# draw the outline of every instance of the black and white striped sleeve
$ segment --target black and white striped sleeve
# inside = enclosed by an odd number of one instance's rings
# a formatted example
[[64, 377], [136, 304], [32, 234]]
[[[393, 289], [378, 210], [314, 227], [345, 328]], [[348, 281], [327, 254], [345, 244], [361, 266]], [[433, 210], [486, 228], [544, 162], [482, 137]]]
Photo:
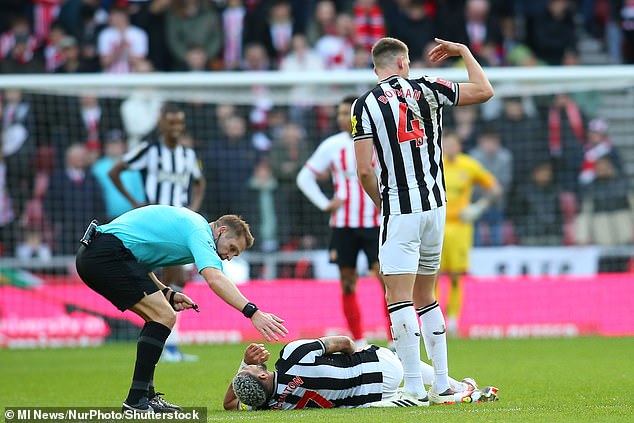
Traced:
[[351, 113], [352, 132], [351, 134], [354, 141], [359, 141], [365, 139], [372, 138], [374, 134], [372, 130], [371, 117], [369, 114], [368, 109], [364, 104], [368, 94], [366, 94], [355, 101], [352, 106]]
[[420, 82], [425, 79], [431, 86], [431, 87], [437, 94], [439, 105], [454, 106], [458, 104], [459, 96], [459, 84], [442, 78], [436, 77], [423, 76], [423, 77], [415, 81]]
[[128, 168], [132, 170], [140, 170], [146, 168], [148, 164], [148, 152], [150, 147], [150, 143], [146, 142], [142, 142], [136, 147], [132, 149], [125, 154], [122, 159], [127, 165]]

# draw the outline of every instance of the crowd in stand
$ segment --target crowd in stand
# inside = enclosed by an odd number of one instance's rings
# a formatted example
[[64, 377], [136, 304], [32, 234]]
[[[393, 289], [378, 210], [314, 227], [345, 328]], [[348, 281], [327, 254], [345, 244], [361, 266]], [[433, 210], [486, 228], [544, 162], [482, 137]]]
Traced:
[[[36, 0], [32, 2], [6, 1], [0, 14], [0, 72], [112, 72], [251, 70], [305, 70], [370, 68], [369, 48], [380, 36], [393, 35], [409, 44], [413, 66], [429, 67], [424, 55], [434, 35], [468, 44], [484, 64], [495, 66], [575, 65], [578, 30], [603, 39], [615, 51], [614, 62], [634, 60], [629, 39], [634, 28], [634, 2], [585, 1], [578, 4], [567, 0], [530, 1], [461, 0], [252, 1], [156, 0], [146, 1]], [[583, 96], [560, 94], [554, 96], [508, 97], [480, 107], [455, 108], [447, 112], [447, 129], [457, 132], [463, 143], [463, 150], [482, 162], [499, 179], [506, 195], [477, 223], [477, 245], [520, 245], [632, 244], [632, 196], [619, 155], [610, 141], [607, 121], [597, 117], [597, 108], [586, 108]], [[118, 196], [106, 174], [125, 151], [147, 137], [155, 137], [162, 99], [151, 91], [136, 90], [121, 98], [100, 98], [87, 92], [79, 96], [23, 93], [15, 88], [0, 92], [0, 128], [3, 134], [0, 161], [0, 243], [2, 255], [29, 258], [73, 253], [77, 236], [91, 219], [109, 220], [132, 207]], [[266, 103], [244, 106], [183, 101], [187, 130], [180, 142], [195, 148], [208, 183], [202, 210], [209, 218], [228, 212], [244, 215], [253, 224], [258, 246], [265, 251], [326, 247], [327, 219], [303, 198], [294, 181], [308, 156], [323, 138], [337, 131], [333, 108], [302, 103], [285, 108]], [[140, 174], [128, 171], [123, 182], [142, 204], [144, 200]], [[297, 92], [300, 101], [307, 93]], [[609, 31], [619, 27], [618, 36]]]
[[634, 63], [634, 2], [626, 0], [530, 0], [237, 0], [5, 0], [0, 5], [0, 73], [50, 72], [61, 73], [92, 72], [122, 73], [146, 71], [317, 69], [339, 69], [366, 68], [370, 65], [369, 51], [374, 41], [385, 35], [397, 37], [408, 44], [414, 65], [428, 65], [424, 54], [435, 36], [467, 44], [483, 64], [494, 66], [557, 65], [577, 63], [577, 41], [580, 31], [601, 40], [609, 51], [613, 62]]

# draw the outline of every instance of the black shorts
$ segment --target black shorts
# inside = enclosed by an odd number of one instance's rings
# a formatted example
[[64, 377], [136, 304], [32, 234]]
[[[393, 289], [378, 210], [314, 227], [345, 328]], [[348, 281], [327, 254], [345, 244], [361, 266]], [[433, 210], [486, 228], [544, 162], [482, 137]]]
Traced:
[[79, 275], [86, 285], [107, 299], [121, 311], [125, 311], [140, 301], [143, 297], [158, 291], [158, 288], [148, 275], [148, 270], [138, 262], [134, 256], [115, 235], [97, 232], [89, 247], [81, 246], [76, 257], [76, 267]]
[[363, 250], [367, 258], [370, 268], [373, 264], [378, 262], [378, 249], [379, 227], [374, 228], [332, 228], [332, 233], [330, 243], [330, 252], [331, 262], [338, 264], [341, 267], [356, 267], [358, 252]]

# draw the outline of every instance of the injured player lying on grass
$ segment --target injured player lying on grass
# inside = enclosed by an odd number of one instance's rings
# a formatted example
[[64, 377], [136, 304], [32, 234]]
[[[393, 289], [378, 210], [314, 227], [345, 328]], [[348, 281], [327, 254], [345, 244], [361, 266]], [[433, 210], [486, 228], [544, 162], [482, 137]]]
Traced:
[[[281, 351], [273, 372], [267, 369], [265, 363], [271, 355], [262, 344], [250, 344], [246, 349], [243, 361], [225, 395], [223, 407], [227, 410], [244, 410], [324, 408], [393, 407], [429, 406], [428, 398], [417, 399], [398, 389], [403, 379], [403, 368], [397, 356], [387, 348], [371, 345], [357, 350], [352, 339], [345, 336], [330, 336], [317, 339], [296, 340], [285, 345]], [[498, 400], [497, 388], [490, 386], [480, 389], [472, 378], [467, 378], [459, 381], [449, 378], [454, 394], [454, 402], [481, 402]], [[434, 377], [433, 367], [421, 360], [420, 364], [425, 385], [431, 385]]]

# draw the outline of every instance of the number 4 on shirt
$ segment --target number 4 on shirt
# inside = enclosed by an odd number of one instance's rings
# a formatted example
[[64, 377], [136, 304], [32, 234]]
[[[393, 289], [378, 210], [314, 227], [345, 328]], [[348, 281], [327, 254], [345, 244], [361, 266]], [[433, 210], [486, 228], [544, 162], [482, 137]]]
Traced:
[[399, 117], [398, 142], [401, 143], [415, 141], [416, 147], [420, 147], [424, 144], [425, 134], [423, 123], [420, 119], [414, 117], [411, 111], [405, 103], [399, 103]]

